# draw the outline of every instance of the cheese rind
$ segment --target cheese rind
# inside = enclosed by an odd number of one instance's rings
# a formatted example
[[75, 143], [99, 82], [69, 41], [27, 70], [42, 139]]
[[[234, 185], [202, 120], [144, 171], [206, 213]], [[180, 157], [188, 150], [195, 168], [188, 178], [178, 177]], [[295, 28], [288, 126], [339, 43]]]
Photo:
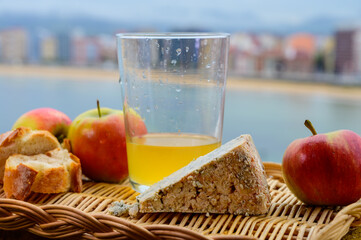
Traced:
[[221, 147], [191, 162], [191, 163], [155, 184], [137, 197], [140, 212], [144, 213], [149, 212], [176, 212], [199, 213], [220, 213], [243, 214], [255, 215], [267, 213], [270, 206], [271, 199], [262, 162], [250, 135], [241, 135], [241, 136], [225, 144]]

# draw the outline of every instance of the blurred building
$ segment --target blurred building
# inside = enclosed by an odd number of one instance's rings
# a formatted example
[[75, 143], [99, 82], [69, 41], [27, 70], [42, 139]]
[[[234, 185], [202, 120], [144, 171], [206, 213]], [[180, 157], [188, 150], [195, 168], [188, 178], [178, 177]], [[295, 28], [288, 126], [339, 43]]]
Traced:
[[276, 74], [283, 70], [284, 66], [283, 65], [283, 39], [277, 36], [269, 34], [260, 34], [258, 38], [260, 49], [257, 59], [257, 70], [267, 76], [272, 78]]
[[57, 59], [57, 44], [56, 39], [53, 33], [46, 29], [41, 28], [36, 30], [28, 31], [27, 52], [27, 63], [34, 64], [40, 64], [44, 63], [46, 64], [51, 63], [55, 63]]
[[57, 49], [57, 61], [62, 64], [69, 64], [71, 60], [72, 50], [72, 38], [70, 33], [60, 33], [56, 35]]
[[285, 40], [284, 52], [286, 63], [286, 70], [289, 72], [293, 72], [308, 73], [313, 71], [314, 58], [316, 51], [316, 41], [315, 36], [310, 34], [304, 33], [298, 33], [288, 36]]
[[13, 28], [5, 30], [0, 32], [1, 53], [1, 57], [0, 61], [5, 63], [16, 64], [20, 64], [25, 63], [28, 59], [28, 38], [27, 31], [22, 28]]
[[72, 57], [71, 62], [77, 65], [83, 65], [81, 66], [90, 65], [95, 65], [100, 63], [101, 61], [101, 46], [99, 41], [97, 37], [91, 37], [80, 35], [76, 36], [74, 36], [72, 40]]
[[230, 47], [229, 67], [230, 71], [236, 74], [247, 75], [259, 75], [259, 74], [272, 76], [280, 70], [280, 62], [282, 62], [283, 57], [282, 42], [282, 38], [269, 34], [257, 34], [238, 33], [231, 36]]
[[41, 43], [41, 58], [44, 63], [52, 63], [56, 61], [58, 52], [57, 53], [58, 46], [56, 37], [50, 34], [46, 34], [48, 35], [43, 36]]
[[117, 51], [116, 40], [115, 36], [105, 35], [101, 35], [98, 37], [98, 41], [100, 45], [100, 60], [104, 68], [116, 68], [117, 66]]
[[316, 38], [316, 52], [314, 58], [314, 71], [320, 73], [328, 73], [330, 74], [335, 72], [335, 41], [333, 36], [319, 36], [317, 37]]
[[356, 29], [342, 29], [337, 31], [335, 36], [336, 46], [336, 63], [335, 65], [337, 73], [350, 74], [361, 74], [361, 28]]
[[231, 36], [230, 43], [230, 53], [229, 70], [235, 74], [248, 75], [253, 75], [256, 71], [256, 56], [259, 50], [254, 38], [251, 34], [243, 33], [236, 33]]
[[41, 49], [41, 30], [38, 30], [34, 31], [30, 31], [28, 32], [27, 53], [27, 62], [32, 64], [36, 64], [40, 62], [41, 60], [40, 47]]

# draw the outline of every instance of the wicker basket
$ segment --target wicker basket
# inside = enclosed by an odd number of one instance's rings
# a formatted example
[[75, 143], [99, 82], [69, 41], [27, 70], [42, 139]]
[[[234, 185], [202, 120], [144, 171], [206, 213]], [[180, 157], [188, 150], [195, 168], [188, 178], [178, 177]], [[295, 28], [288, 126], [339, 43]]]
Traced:
[[137, 195], [131, 188], [128, 181], [122, 184], [113, 184], [89, 182], [84, 182], [84, 189], [82, 193], [69, 193], [48, 195], [40, 194], [33, 194], [27, 202], [10, 199], [5, 199], [2, 187], [0, 191], [0, 229], [9, 231], [23, 229], [39, 236], [50, 238], [63, 238], [74, 237], [84, 239], [232, 239], [319, 239], [339, 239], [347, 233], [351, 227], [361, 226], [361, 203], [357, 202], [344, 208], [338, 207], [332, 208], [305, 206], [292, 195], [283, 182], [280, 165], [275, 163], [265, 163], [272, 199], [272, 205], [267, 215], [257, 216], [243, 216], [212, 214], [192, 214], [172, 213], [144, 214], [135, 219], [130, 219], [111, 216], [107, 212], [108, 205], [114, 201], [123, 200], [127, 203], [134, 203]]

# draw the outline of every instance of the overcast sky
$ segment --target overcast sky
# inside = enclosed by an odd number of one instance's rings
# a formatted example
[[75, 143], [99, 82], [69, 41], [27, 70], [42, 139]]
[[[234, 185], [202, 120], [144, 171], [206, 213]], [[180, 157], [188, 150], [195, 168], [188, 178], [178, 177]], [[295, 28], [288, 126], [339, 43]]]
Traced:
[[72, 15], [76, 14], [83, 15], [90, 15], [113, 20], [140, 21], [158, 20], [165, 21], [188, 21], [211, 22], [215, 20], [211, 18], [217, 16], [218, 21], [228, 21], [231, 19], [239, 19], [238, 15], [248, 16], [249, 21], [258, 19], [269, 24], [275, 24], [287, 22], [296, 24], [313, 18], [322, 17], [335, 17], [345, 19], [356, 19], [361, 20], [361, 0], [239, 0], [179, 0], [175, 1], [169, 0], [133, 0], [129, 1], [113, 0], [94, 1], [86, 0], [0, 0], [0, 14], [4, 12], [11, 12], [46, 14]]

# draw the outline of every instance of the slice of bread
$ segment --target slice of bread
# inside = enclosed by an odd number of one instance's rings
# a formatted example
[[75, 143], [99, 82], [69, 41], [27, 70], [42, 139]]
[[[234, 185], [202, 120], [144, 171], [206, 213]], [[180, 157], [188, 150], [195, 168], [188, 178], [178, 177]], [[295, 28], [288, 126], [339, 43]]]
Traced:
[[10, 131], [0, 135], [0, 183], [3, 182], [5, 162], [10, 156], [14, 154], [33, 155], [44, 153], [53, 149], [60, 148], [60, 144], [56, 138], [50, 132], [41, 130], [33, 130], [24, 127], [20, 127], [12, 131]]
[[271, 203], [271, 199], [262, 162], [250, 135], [242, 135], [208, 154], [193, 161], [188, 165], [155, 184], [137, 197], [138, 204], [134, 206], [142, 213], [155, 212], [173, 212], [196, 213], [224, 213], [254, 215], [263, 214], [267, 213]]
[[3, 186], [6, 197], [12, 197], [16, 199], [23, 200], [32, 192], [43, 193], [57, 193], [69, 191], [81, 192], [82, 188], [81, 169], [80, 160], [74, 155], [70, 153], [65, 149], [58, 148], [43, 154], [29, 156], [18, 154], [13, 155], [8, 158], [5, 165], [4, 186]]

